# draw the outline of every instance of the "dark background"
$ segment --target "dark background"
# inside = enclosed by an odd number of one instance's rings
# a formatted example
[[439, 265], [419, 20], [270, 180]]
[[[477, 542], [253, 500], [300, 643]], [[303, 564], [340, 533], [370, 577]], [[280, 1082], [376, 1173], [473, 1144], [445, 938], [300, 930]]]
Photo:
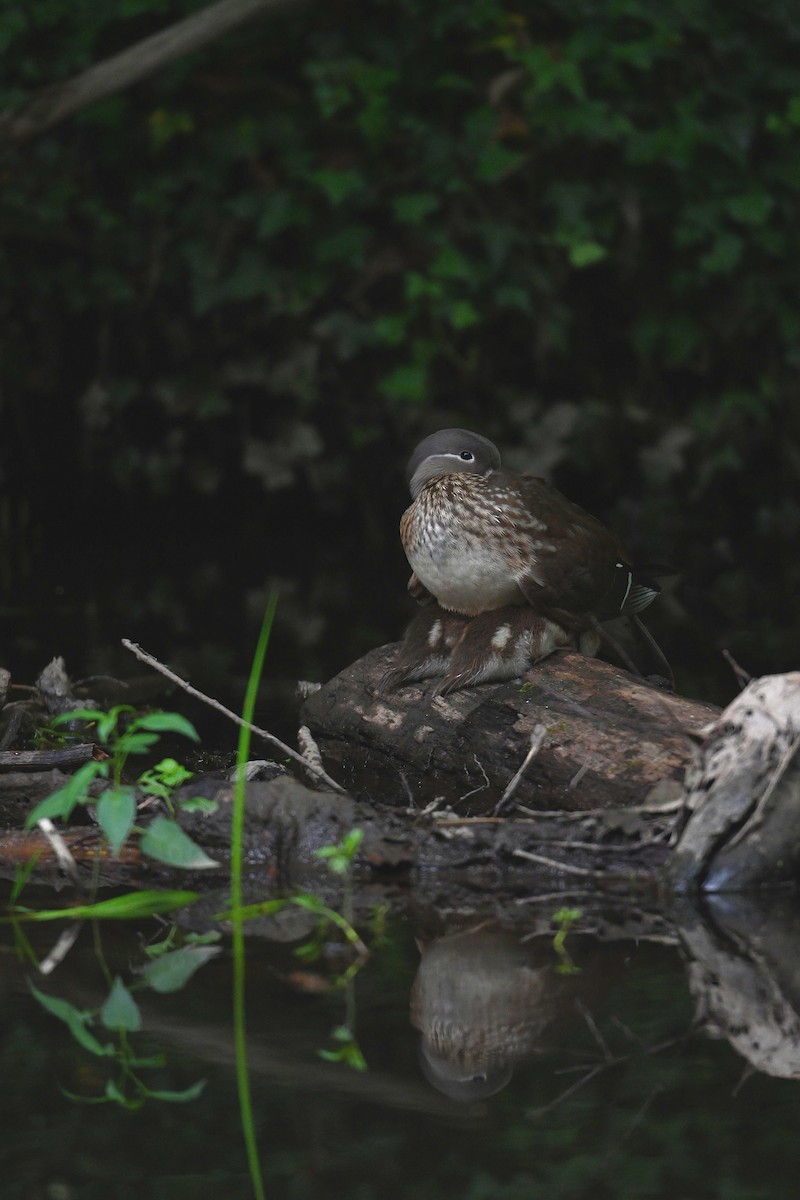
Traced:
[[[800, 362], [800, 12], [794, 4], [561, 0], [523, 5], [491, 0], [314, 2], [263, 16], [27, 141], [3, 135], [0, 273], [0, 652], [17, 681], [27, 681], [56, 652], [75, 675], [137, 669], [118, 641], [128, 635], [237, 706], [267, 594], [278, 586], [281, 601], [267, 665], [274, 679], [328, 676], [377, 643], [396, 639], [411, 611], [396, 523], [407, 501], [402, 469], [417, 440], [442, 425], [467, 425], [497, 440], [509, 465], [536, 469], [617, 531], [640, 559], [673, 563], [679, 573], [649, 618], [685, 692], [723, 702], [737, 690], [723, 647], [754, 674], [798, 668], [800, 565], [798, 366]], [[39, 0], [4, 12], [0, 108], [12, 116], [29, 98], [203, 6], [174, 0], [122, 0], [96, 5]]]

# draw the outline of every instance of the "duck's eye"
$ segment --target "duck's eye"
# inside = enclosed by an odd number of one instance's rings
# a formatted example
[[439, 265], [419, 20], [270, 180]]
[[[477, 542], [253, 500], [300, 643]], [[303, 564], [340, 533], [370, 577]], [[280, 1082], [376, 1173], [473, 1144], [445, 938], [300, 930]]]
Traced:
[[459, 456], [461, 460], [466, 462], [470, 462], [474, 461], [474, 454], [471, 452], [466, 450], [461, 452]]

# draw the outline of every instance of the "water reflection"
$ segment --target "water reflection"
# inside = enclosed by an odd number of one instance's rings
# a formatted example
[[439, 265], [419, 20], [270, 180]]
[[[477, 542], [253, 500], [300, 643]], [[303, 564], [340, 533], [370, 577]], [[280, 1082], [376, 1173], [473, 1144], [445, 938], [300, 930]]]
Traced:
[[[578, 1197], [771, 1196], [792, 1194], [800, 1167], [800, 1147], [793, 1131], [800, 1114], [800, 1090], [793, 1085], [798, 1063], [797, 915], [790, 903], [757, 905], [715, 899], [709, 912], [676, 911], [671, 945], [662, 920], [657, 939], [570, 937], [569, 947], [579, 974], [561, 974], [552, 938], [534, 922], [511, 929], [489, 919], [421, 934], [427, 922], [399, 915], [355, 982], [355, 1024], [370, 1070], [360, 1073], [319, 1058], [342, 1014], [343, 995], [325, 988], [341, 967], [314, 966], [322, 986], [311, 990], [287, 944], [254, 937], [248, 941], [248, 1035], [257, 1127], [269, 1193], [294, 1200], [318, 1197], [391, 1200], [402, 1197]], [[249, 1195], [236, 1108], [230, 1011], [230, 964], [225, 953], [206, 965], [183, 992], [172, 995], [137, 993], [144, 1019], [143, 1045], [168, 1051], [157, 1085], [176, 1088], [206, 1077], [206, 1092], [189, 1106], [148, 1105], [139, 1113], [74, 1105], [61, 1092], [102, 1089], [99, 1066], [71, 1041], [63, 1026], [30, 1001], [24, 969], [8, 947], [0, 956], [0, 1069], [9, 1084], [1, 1098], [3, 1197], [78, 1200], [97, 1197], [211, 1200]], [[100, 1004], [108, 987], [88, 928], [47, 987], [87, 1009]], [[140, 931], [103, 929], [105, 967], [124, 973], [140, 950]], [[55, 936], [36, 932], [43, 951]]]
[[462, 1102], [481, 1098], [497, 1093], [510, 1082], [515, 1064], [530, 1056], [542, 1046], [542, 1036], [577, 990], [579, 974], [568, 976], [556, 973], [552, 944], [539, 941], [524, 942], [513, 933], [487, 923], [461, 930], [421, 946], [421, 961], [411, 992], [410, 1021], [421, 1033], [421, 1065], [426, 1078], [443, 1093]]
[[725, 1039], [755, 1070], [786, 1079], [800, 1079], [800, 918], [794, 898], [717, 894], [706, 898], [706, 920], [687, 912], [681, 930], [681, 939], [688, 958], [688, 985], [696, 1003], [698, 1020], [707, 1035]]

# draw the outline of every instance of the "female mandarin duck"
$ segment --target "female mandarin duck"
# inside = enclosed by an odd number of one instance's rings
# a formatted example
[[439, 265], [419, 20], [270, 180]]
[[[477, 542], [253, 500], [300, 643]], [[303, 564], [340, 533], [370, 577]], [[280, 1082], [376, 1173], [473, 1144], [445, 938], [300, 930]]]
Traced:
[[485, 437], [464, 429], [444, 429], [424, 439], [413, 452], [406, 471], [413, 501], [400, 522], [401, 541], [413, 572], [408, 589], [421, 604], [433, 605], [415, 619], [406, 633], [397, 663], [384, 679], [385, 686], [441, 675], [437, 694], [478, 683], [514, 677], [560, 646], [570, 646], [594, 655], [599, 647], [598, 622], [637, 613], [652, 602], [659, 587], [638, 577], [621, 542], [595, 519], [539, 477], [503, 469], [497, 447]]

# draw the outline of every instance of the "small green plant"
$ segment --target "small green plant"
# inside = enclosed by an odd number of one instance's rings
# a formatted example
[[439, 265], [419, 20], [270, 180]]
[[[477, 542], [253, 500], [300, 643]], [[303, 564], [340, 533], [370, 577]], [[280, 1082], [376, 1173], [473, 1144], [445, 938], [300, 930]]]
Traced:
[[351, 877], [354, 861], [364, 837], [364, 831], [359, 828], [355, 828], [345, 835], [339, 843], [327, 845], [314, 852], [316, 856], [326, 861], [332, 872], [342, 876]]
[[338, 1048], [334, 1050], [319, 1049], [318, 1053], [324, 1060], [342, 1063], [354, 1070], [367, 1070], [367, 1063], [350, 1028], [345, 1025], [339, 1025], [331, 1033], [332, 1040], [338, 1044]]
[[580, 973], [580, 968], [575, 965], [566, 948], [566, 939], [573, 926], [580, 918], [582, 914], [582, 909], [565, 907], [558, 910], [553, 917], [553, 921], [560, 927], [553, 938], [553, 948], [559, 960], [555, 968], [557, 973], [566, 974], [573, 974]]
[[[274, 914], [292, 904], [318, 917], [314, 933], [292, 952], [304, 962], [312, 962], [321, 957], [332, 926], [340, 932], [355, 952], [353, 959], [333, 980], [332, 986], [345, 994], [345, 1020], [332, 1031], [331, 1036], [338, 1046], [332, 1050], [321, 1049], [318, 1053], [327, 1060], [342, 1063], [353, 1069], [366, 1070], [367, 1065], [355, 1036], [355, 1002], [353, 988], [355, 978], [368, 958], [369, 951], [353, 925], [353, 866], [365, 832], [357, 827], [349, 832], [338, 842], [315, 851], [317, 857], [326, 862], [330, 870], [343, 878], [342, 913], [326, 905], [320, 897], [310, 892], [301, 892], [289, 897], [272, 899], [241, 907], [239, 913], [242, 920]], [[231, 912], [218, 914], [215, 919], [230, 919]], [[376, 913], [375, 928], [381, 930], [380, 919]]]
[[[97, 780], [110, 780], [109, 785], [96, 800], [97, 819], [114, 855], [118, 855], [135, 826], [137, 789], [171, 804], [171, 793], [192, 775], [173, 759], [167, 758], [142, 773], [135, 785], [123, 783], [123, 776], [129, 757], [149, 752], [164, 733], [178, 734], [199, 741], [195, 728], [181, 714], [162, 712], [139, 716], [131, 706], [119, 704], [106, 713], [96, 709], [78, 709], [56, 716], [50, 724], [55, 728], [77, 721], [93, 723], [98, 744], [106, 749], [109, 757], [84, 763], [67, 783], [36, 806], [26, 819], [26, 829], [46, 818], [68, 820], [75, 808], [92, 802], [91, 787]], [[218, 865], [189, 838], [172, 818], [160, 816], [155, 818], [141, 836], [140, 847], [143, 853], [169, 865], [192, 869], [210, 868]]]
[[139, 1056], [134, 1048], [133, 1037], [142, 1030], [142, 1015], [133, 993], [146, 987], [160, 993], [177, 991], [211, 958], [219, 953], [219, 947], [208, 943], [219, 938], [218, 933], [197, 938], [187, 936], [176, 949], [174, 928], [163, 941], [147, 948], [146, 955], [149, 960], [138, 971], [140, 978], [129, 987], [119, 975], [109, 979], [109, 989], [105, 1000], [96, 1009], [80, 1009], [68, 1001], [43, 992], [30, 983], [31, 994], [44, 1009], [64, 1023], [77, 1043], [92, 1055], [115, 1065], [115, 1072], [107, 1078], [102, 1094], [94, 1096], [77, 1095], [62, 1089], [69, 1098], [87, 1103], [116, 1103], [129, 1110], [137, 1110], [148, 1100], [155, 1099], [175, 1103], [187, 1102], [198, 1098], [206, 1083], [202, 1080], [181, 1091], [150, 1088], [140, 1074], [143, 1070], [164, 1067], [166, 1059], [163, 1054]]
[[[337, 928], [356, 951], [358, 956], [336, 980], [336, 987], [345, 987], [358, 971], [369, 951], [352, 924], [352, 912], [340, 912], [326, 905], [320, 897], [311, 892], [300, 892], [291, 896], [266, 900], [241, 907], [238, 912], [243, 920], [274, 914], [293, 904], [317, 916], [318, 922], [314, 935], [294, 950], [295, 955], [305, 961], [313, 961], [320, 957], [323, 942], [331, 925]], [[327, 862], [329, 869], [345, 880], [344, 908], [352, 909], [352, 868], [365, 831], [357, 828], [348, 832], [340, 842], [325, 846], [314, 852], [317, 857]], [[216, 915], [215, 920], [231, 920], [234, 914], [233, 909]]]

